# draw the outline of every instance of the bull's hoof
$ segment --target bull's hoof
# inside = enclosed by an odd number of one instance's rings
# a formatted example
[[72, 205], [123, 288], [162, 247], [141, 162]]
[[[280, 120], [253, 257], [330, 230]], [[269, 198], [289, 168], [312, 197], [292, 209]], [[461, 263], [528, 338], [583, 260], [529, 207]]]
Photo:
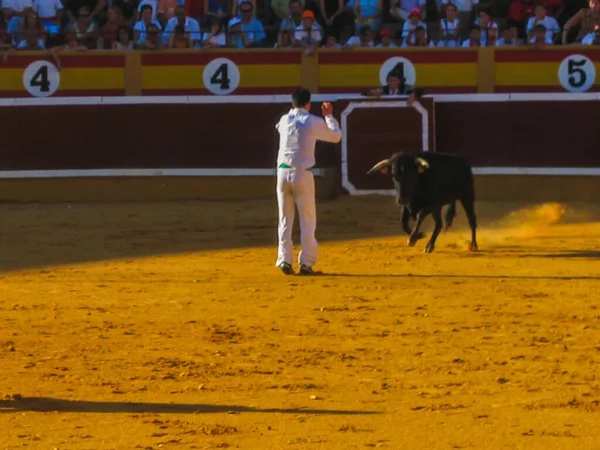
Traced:
[[409, 238], [407, 241], [407, 245], [410, 247], [412, 247], [416, 244], [417, 240], [413, 238]]
[[469, 244], [469, 251], [475, 252], [478, 251], [478, 247], [477, 243], [473, 242]]
[[432, 253], [434, 250], [434, 245], [430, 243], [428, 243], [424, 250], [424, 253]]
[[423, 232], [419, 232], [415, 234], [410, 236], [407, 241], [407, 245], [410, 247], [413, 247], [417, 242], [419, 240], [425, 237], [425, 235]]

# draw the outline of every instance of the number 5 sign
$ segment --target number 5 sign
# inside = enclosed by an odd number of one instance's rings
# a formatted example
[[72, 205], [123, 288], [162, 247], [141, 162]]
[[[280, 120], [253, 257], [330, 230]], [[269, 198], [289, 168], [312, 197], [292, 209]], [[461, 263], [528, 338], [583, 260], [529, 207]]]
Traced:
[[559, 66], [558, 74], [559, 82], [567, 91], [575, 93], [580, 93], [588, 91], [594, 85], [596, 74], [594, 63], [586, 56], [577, 54], [573, 54], [564, 59]]
[[34, 97], [47, 97], [53, 95], [57, 90], [60, 84], [60, 73], [56, 66], [49, 62], [40, 60], [41, 61], [36, 61], [27, 66], [23, 73], [23, 84], [26, 90]]
[[238, 87], [240, 82], [240, 73], [238, 68], [234, 62], [226, 58], [216, 58], [208, 63], [204, 68], [203, 73], [203, 84], [207, 90], [216, 95], [228, 95], [235, 91]]

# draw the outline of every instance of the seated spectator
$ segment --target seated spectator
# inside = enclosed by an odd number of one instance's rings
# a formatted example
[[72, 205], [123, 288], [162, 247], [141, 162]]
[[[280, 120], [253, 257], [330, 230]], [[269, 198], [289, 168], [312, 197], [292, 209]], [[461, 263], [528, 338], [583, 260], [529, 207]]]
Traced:
[[589, 0], [589, 8], [580, 9], [574, 16], [567, 21], [563, 29], [562, 38], [562, 43], [567, 44], [567, 38], [571, 28], [579, 25], [579, 29], [574, 42], [581, 42], [583, 38], [590, 33], [594, 32], [596, 25], [600, 25], [600, 0]]
[[202, 39], [201, 30], [199, 22], [191, 17], [187, 16], [187, 11], [183, 5], [178, 5], [175, 10], [175, 16], [169, 19], [163, 32], [163, 44], [167, 45], [170, 41], [171, 37], [174, 33], [177, 25], [183, 26], [185, 31], [191, 37], [194, 46], [200, 46]]
[[[7, 61], [9, 56], [15, 52], [28, 51], [34, 51], [47, 50], [43, 40], [41, 40], [36, 32], [31, 30], [29, 30], [23, 33], [23, 40], [19, 42], [15, 49], [14, 45], [4, 52], [3, 57], [3, 64]], [[54, 60], [56, 67], [60, 70], [61, 66], [60, 61], [57, 55], [52, 48], [49, 52]]]
[[138, 0], [111, 0], [111, 6], [118, 7], [122, 13], [122, 17], [123, 25], [132, 28], [136, 21], [136, 17], [137, 5]]
[[518, 37], [518, 30], [515, 24], [503, 27], [502, 32], [502, 37], [496, 40], [495, 46], [515, 46], [520, 44]]
[[498, 36], [498, 25], [491, 18], [488, 12], [482, 9], [479, 13], [479, 17], [474, 24], [480, 26], [480, 46], [493, 46]]
[[185, 5], [179, 5], [178, 0], [159, 0], [158, 3], [157, 19], [161, 24], [164, 28], [170, 20], [176, 16], [176, 11], [179, 6], [183, 7], [185, 12]]
[[289, 0], [289, 15], [282, 20], [280, 27], [276, 46], [279, 48], [289, 47], [293, 45], [293, 35], [297, 27], [301, 25], [303, 12], [303, 2], [300, 0]]
[[306, 50], [310, 53], [319, 46], [323, 38], [323, 31], [320, 25], [315, 20], [313, 11], [305, 10], [302, 16], [302, 24], [295, 29], [293, 37], [293, 46], [302, 48]]
[[288, 19], [293, 13], [292, 9], [292, 5], [297, 3], [300, 9], [300, 13], [304, 10], [305, 4], [305, 0], [271, 0], [271, 9], [275, 16], [276, 24], [280, 24]]
[[560, 32], [560, 28], [555, 18], [547, 15], [546, 7], [542, 4], [538, 4], [535, 8], [534, 13], [536, 14], [530, 18], [527, 24], [526, 30], [529, 40], [535, 35], [534, 29], [536, 25], [541, 24], [546, 28], [548, 40], [553, 42]]
[[426, 0], [391, 0], [391, 5], [389, 13], [393, 18], [402, 22], [405, 22], [410, 20], [411, 15], [418, 11], [417, 14], [420, 20], [423, 16], [423, 11], [426, 4]]
[[194, 47], [191, 38], [190, 33], [186, 31], [185, 26], [178, 24], [175, 28], [173, 33], [171, 33], [169, 40], [168, 48], [173, 49], [188, 49]]
[[469, 37], [470, 38], [466, 39], [462, 44], [462, 47], [480, 47], [481, 45], [481, 29], [478, 25], [474, 25], [470, 28]]
[[217, 20], [221, 21], [221, 23], [225, 23], [232, 17], [230, 4], [230, 0], [204, 0], [204, 8], [203, 25], [209, 25], [213, 23]]
[[36, 12], [31, 8], [28, 8], [23, 10], [22, 16], [15, 16], [8, 22], [8, 33], [13, 37], [13, 45], [16, 46], [24, 39], [22, 35], [25, 32], [36, 33], [46, 46], [46, 38], [47, 34], [46, 31], [38, 17]]
[[76, 23], [81, 7], [87, 7], [90, 13], [90, 19], [98, 26], [102, 26], [106, 20], [107, 6], [107, 0], [61, 0], [64, 6], [66, 15], [68, 19], [68, 23]]
[[582, 40], [582, 45], [600, 45], [600, 26], [596, 24], [594, 32], [587, 34]]
[[34, 3], [34, 9], [37, 14], [42, 25], [45, 29], [47, 33], [51, 38], [53, 42], [57, 41], [61, 30], [59, 17], [62, 13], [64, 8], [60, 0], [36, 0]]
[[377, 48], [395, 48], [398, 46], [392, 41], [393, 36], [393, 32], [389, 29], [382, 29], [380, 33], [381, 40], [379, 44], [376, 45]]
[[113, 44], [116, 40], [119, 27], [123, 26], [123, 18], [122, 13], [119, 7], [112, 5], [108, 10], [107, 17], [107, 21], [100, 31], [100, 35], [97, 46], [100, 49], [113, 49]]
[[453, 4], [456, 6], [458, 19], [461, 26], [459, 29], [459, 38], [463, 39], [467, 38], [469, 34], [470, 26], [473, 22], [473, 18], [478, 11], [479, 4], [479, 0], [441, 0], [442, 13], [446, 13], [449, 4]]
[[448, 3], [445, 9], [446, 13], [446, 17], [440, 20], [440, 31], [441, 29], [440, 38], [438, 44], [439, 47], [458, 47], [460, 40], [460, 28], [461, 24], [458, 18], [458, 11], [456, 6], [452, 3]]
[[366, 96], [374, 96], [378, 97], [392, 95], [407, 95], [412, 91], [412, 87], [406, 84], [406, 79], [404, 76], [402, 71], [395, 68], [388, 73], [386, 80], [387, 84], [379, 88], [365, 90], [362, 94]]
[[84, 6], [79, 9], [76, 22], [72, 23], [67, 30], [67, 32], [73, 32], [76, 34], [78, 42], [89, 49], [96, 48], [99, 35], [99, 30], [98, 25], [94, 22], [91, 14], [91, 10], [87, 7]]
[[335, 35], [328, 35], [326, 38], [325, 42], [322, 47], [322, 48], [329, 49], [340, 49], [342, 45], [338, 43]]
[[159, 23], [158, 18], [158, 0], [140, 0], [137, 9], [136, 14], [135, 21], [138, 22], [142, 19], [144, 10], [146, 6], [150, 6], [152, 14], [151, 15], [151, 21]]
[[[264, 28], [261, 22], [253, 16], [254, 7], [252, 3], [246, 0], [243, 0], [240, 4], [240, 10], [241, 18], [239, 18], [242, 32], [244, 36], [244, 48], [253, 47], [259, 47], [266, 36]], [[238, 21], [237, 17], [229, 21], [228, 28], [231, 28], [233, 21]]]
[[241, 21], [239, 18], [235, 18], [230, 21], [229, 26], [229, 32], [227, 35], [227, 47], [241, 49], [246, 48], [247, 46], [248, 39], [244, 33], [243, 33]]
[[161, 41], [160, 30], [160, 25], [153, 23], [147, 25], [145, 33], [143, 39], [140, 39], [135, 47], [139, 49], [148, 50], [157, 50], [165, 47], [164, 46]]
[[533, 36], [530, 38], [529, 43], [532, 44], [535, 49], [540, 49], [548, 45], [552, 45], [553, 43], [552, 39], [547, 35], [547, 30], [545, 26], [541, 24], [537, 24], [533, 30]]
[[75, 32], [72, 31], [66, 34], [65, 39], [66, 43], [61, 46], [56, 46], [52, 49], [57, 52], [62, 51], [85, 51], [89, 49], [80, 43]]
[[532, 0], [513, 0], [509, 7], [508, 18], [508, 22], [516, 25], [519, 39], [526, 37], [526, 27], [527, 23], [534, 13], [534, 5]]
[[374, 34], [370, 26], [362, 26], [359, 31], [359, 35], [350, 37], [346, 43], [344, 47], [346, 48], [369, 47], [374, 47], [374, 41], [373, 43]]
[[434, 42], [431, 42], [428, 40], [426, 30], [424, 26], [417, 26], [414, 30], [413, 38], [412, 42], [407, 40], [402, 43], [402, 47], [433, 47], [435, 46]]
[[212, 19], [210, 31], [205, 33], [202, 38], [203, 47], [208, 48], [212, 48], [225, 47], [227, 44], [227, 39], [223, 22], [219, 19], [214, 18], [216, 19]]
[[[426, 29], [425, 23], [421, 21], [421, 11], [415, 8], [411, 10], [409, 16], [409, 20], [403, 24], [402, 37], [403, 41], [410, 45], [414, 43], [414, 34], [416, 27], [420, 26]], [[425, 36], [427, 39], [427, 32]]]
[[382, 0], [352, 0], [353, 2], [352, 6], [354, 14], [356, 18], [356, 24], [357, 30], [362, 26], [369, 26], [374, 32], [378, 32], [381, 26], [381, 22], [380, 18], [382, 11]]
[[133, 36], [134, 46], [146, 42], [147, 38], [147, 32], [150, 25], [154, 25], [160, 29], [162, 28], [159, 22], [153, 19], [152, 8], [150, 5], [146, 4], [142, 6], [142, 12], [141, 19], [134, 25], [133, 30]]
[[120, 26], [117, 32], [117, 39], [112, 44], [112, 48], [116, 50], [131, 50], [135, 47], [132, 38], [132, 33], [130, 28], [124, 26]]

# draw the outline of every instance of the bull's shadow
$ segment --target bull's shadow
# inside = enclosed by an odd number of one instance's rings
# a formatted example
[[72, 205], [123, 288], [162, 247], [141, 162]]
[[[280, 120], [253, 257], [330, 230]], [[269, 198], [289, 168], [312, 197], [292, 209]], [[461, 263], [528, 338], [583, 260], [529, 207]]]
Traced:
[[382, 414], [377, 411], [341, 410], [314, 409], [304, 408], [257, 408], [233, 405], [158, 403], [108, 402], [73, 400], [39, 397], [32, 397], [7, 400], [0, 400], [0, 413], [9, 413], [29, 411], [38, 412], [93, 413], [150, 413], [173, 414], [231, 413], [268, 413], [291, 414], [338, 415], [363, 415]]

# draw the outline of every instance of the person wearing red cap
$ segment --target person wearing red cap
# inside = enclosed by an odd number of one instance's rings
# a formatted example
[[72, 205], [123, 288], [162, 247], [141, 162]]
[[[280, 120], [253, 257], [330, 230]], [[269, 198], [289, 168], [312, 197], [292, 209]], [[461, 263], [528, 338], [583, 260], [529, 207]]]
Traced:
[[[404, 23], [402, 34], [402, 38], [407, 45], [414, 45], [415, 41], [414, 33], [416, 28], [420, 26], [426, 29], [425, 23], [421, 21], [421, 10], [414, 8], [410, 12], [408, 21]], [[425, 32], [425, 38], [427, 38], [427, 32]]]
[[391, 16], [398, 20], [403, 21], [408, 21], [412, 12], [419, 9], [419, 16], [422, 16], [422, 11], [424, 11], [426, 4], [426, 0], [391, 0], [391, 6], [389, 11]]
[[302, 23], [295, 29], [293, 37], [294, 45], [296, 47], [304, 48], [310, 54], [314, 49], [318, 47], [323, 38], [323, 31], [320, 25], [315, 20], [314, 13], [310, 10], [304, 10], [302, 17]]
[[393, 39], [393, 33], [390, 29], [384, 28], [386, 29], [382, 29], [380, 33], [381, 41], [380, 43], [376, 45], [376, 47], [381, 48], [394, 48], [398, 46], [393, 42], [392, 37]]

